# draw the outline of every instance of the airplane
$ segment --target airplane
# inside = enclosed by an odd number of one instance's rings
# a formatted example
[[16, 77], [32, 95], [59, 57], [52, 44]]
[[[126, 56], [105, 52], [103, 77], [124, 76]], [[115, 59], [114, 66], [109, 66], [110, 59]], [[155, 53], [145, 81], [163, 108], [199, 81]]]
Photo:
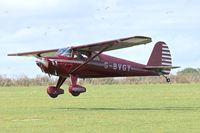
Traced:
[[171, 69], [178, 68], [180, 67], [176, 66], [172, 66], [172, 60], [169, 48], [168, 47], [165, 42], [161, 41], [157, 42], [154, 47], [147, 64], [142, 64], [108, 55], [101, 53], [108, 51], [135, 46], [152, 42], [152, 40], [150, 37], [140, 36], [134, 36], [130, 37], [113, 40], [95, 43], [83, 45], [67, 47], [58, 49], [45, 50], [39, 51], [19, 53], [12, 54], [8, 54], [8, 56], [32, 56], [37, 58], [36, 63], [39, 68], [45, 73], [59, 77], [56, 86], [48, 86], [47, 91], [48, 95], [52, 98], [56, 98], [59, 94], [64, 94], [64, 90], [60, 88], [67, 78], [71, 79], [68, 91], [74, 96], [78, 96], [82, 93], [86, 92], [86, 88], [82, 86], [77, 84], [77, 78], [94, 78], [117, 77], [142, 76], [159, 76], [163, 75], [168, 83], [171, 79], [166, 76], [170, 74]]

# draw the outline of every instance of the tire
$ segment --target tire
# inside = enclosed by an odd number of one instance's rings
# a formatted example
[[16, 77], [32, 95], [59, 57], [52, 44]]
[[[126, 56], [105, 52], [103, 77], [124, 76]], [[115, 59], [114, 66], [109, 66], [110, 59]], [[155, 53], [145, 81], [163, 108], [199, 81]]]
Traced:
[[56, 87], [52, 86], [49, 86], [47, 89], [47, 93], [51, 98], [55, 98], [59, 95], [56, 90], [57, 90]]
[[58, 94], [52, 94], [48, 93], [48, 94], [51, 98], [55, 98], [58, 97]]
[[73, 91], [71, 92], [72, 96], [75, 96], [76, 97], [80, 95], [80, 92]]
[[170, 78], [168, 78], [165, 80], [169, 83], [170, 82]]

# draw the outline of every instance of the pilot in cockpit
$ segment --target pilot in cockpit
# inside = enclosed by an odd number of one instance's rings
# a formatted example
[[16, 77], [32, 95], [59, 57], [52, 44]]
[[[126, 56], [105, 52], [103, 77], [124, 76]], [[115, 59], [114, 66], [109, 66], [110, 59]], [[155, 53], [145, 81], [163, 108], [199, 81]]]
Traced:
[[77, 59], [84, 60], [88, 60], [86, 59], [90, 58], [91, 55], [90, 52], [76, 51]]

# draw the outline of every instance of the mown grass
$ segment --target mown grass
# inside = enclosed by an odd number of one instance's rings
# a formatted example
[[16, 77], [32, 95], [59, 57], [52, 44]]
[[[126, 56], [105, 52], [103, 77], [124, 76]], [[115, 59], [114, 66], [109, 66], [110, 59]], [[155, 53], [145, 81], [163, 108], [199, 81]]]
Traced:
[[67, 93], [58, 97], [57, 99], [52, 99], [47, 96], [46, 91], [46, 87], [6, 87], [0, 88], [0, 133], [43, 133], [80, 132], [102, 133], [109, 132], [107, 133], [136, 132], [152, 133], [169, 132], [169, 133], [176, 132], [184, 133], [193, 132], [200, 132], [200, 84], [158, 84], [156, 85], [85, 85], [87, 88], [87, 93], [83, 94], [78, 97], [73, 97]]

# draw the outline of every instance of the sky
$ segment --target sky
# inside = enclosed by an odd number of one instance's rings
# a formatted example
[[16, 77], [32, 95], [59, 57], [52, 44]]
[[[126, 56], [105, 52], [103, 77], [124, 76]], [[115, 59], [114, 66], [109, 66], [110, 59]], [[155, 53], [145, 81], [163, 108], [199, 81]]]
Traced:
[[35, 65], [35, 59], [24, 57], [8, 57], [7, 53], [14, 53], [65, 47], [70, 46], [79, 45], [103, 41], [138, 35], [147, 36], [152, 38], [152, 43], [144, 45], [108, 52], [105, 53], [107, 54], [146, 64], [153, 48], [154, 44], [158, 41], [165, 41], [171, 50], [173, 65], [176, 66], [181, 66], [181, 69], [171, 71], [174, 73], [187, 67], [200, 68], [200, 54], [199, 50], [200, 38], [200, 1], [198, 0], [146, 0], [103, 0], [99, 1], [91, 0], [25, 0], [0, 0], [0, 56], [1, 60], [0, 65], [0, 75], [6, 75], [9, 77], [15, 77], [25, 75], [32, 77], [43, 74], [39, 68]]

